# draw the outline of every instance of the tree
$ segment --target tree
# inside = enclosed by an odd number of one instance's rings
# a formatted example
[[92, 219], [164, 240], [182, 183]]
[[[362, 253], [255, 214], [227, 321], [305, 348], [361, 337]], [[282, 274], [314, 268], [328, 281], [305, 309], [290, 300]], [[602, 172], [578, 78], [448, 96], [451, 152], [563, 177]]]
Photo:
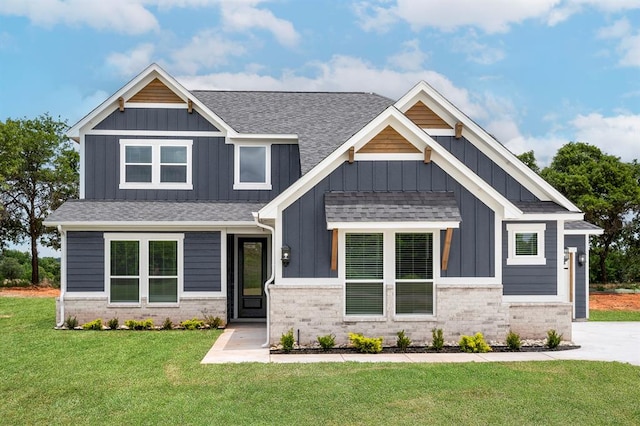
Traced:
[[0, 205], [3, 211], [0, 219], [1, 241], [19, 243], [29, 240], [31, 251], [31, 284], [39, 284], [38, 251], [38, 242], [54, 248], [59, 248], [59, 237], [55, 230], [48, 230], [42, 225], [45, 217], [69, 198], [77, 195], [79, 183], [78, 169], [79, 156], [63, 133], [67, 128], [66, 122], [55, 120], [46, 113], [34, 119], [25, 118], [16, 120], [8, 119], [0, 125], [0, 153], [12, 157], [1, 160], [9, 166], [2, 171], [3, 179], [0, 184]]
[[603, 283], [608, 281], [607, 261], [610, 251], [621, 238], [626, 227], [629, 223], [630, 214], [638, 210], [640, 203], [640, 185], [638, 184], [640, 176], [640, 168], [637, 163], [624, 163], [617, 157], [605, 154], [597, 147], [581, 142], [571, 142], [560, 148], [549, 166], [542, 170], [540, 175], [566, 196], [586, 214], [584, 219], [605, 229], [603, 235], [597, 237], [594, 254], [599, 257], [598, 266]]
[[537, 163], [533, 150], [531, 150], [516, 156], [520, 160], [531, 169], [536, 173], [540, 174], [540, 169]]

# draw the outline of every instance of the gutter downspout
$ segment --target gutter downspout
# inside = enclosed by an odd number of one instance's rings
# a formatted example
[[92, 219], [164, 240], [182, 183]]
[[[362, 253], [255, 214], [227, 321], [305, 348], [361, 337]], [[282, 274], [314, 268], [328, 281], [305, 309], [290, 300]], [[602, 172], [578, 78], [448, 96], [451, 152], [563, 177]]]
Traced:
[[253, 217], [255, 222], [258, 227], [268, 230], [271, 234], [272, 258], [272, 268], [271, 275], [264, 284], [264, 289], [266, 297], [266, 340], [262, 347], [269, 347], [270, 341], [270, 320], [269, 316], [270, 300], [270, 295], [269, 291], [268, 286], [273, 283], [275, 278], [276, 260], [276, 251], [274, 237], [275, 239], [275, 229], [272, 227], [262, 223], [259, 220], [258, 213], [252, 212]]
[[63, 231], [62, 226], [58, 224], [57, 229], [61, 237], [61, 255], [60, 294], [59, 298], [60, 306], [60, 321], [57, 325], [57, 327], [62, 327], [65, 321], [64, 310], [64, 296], [66, 292], [66, 231]]

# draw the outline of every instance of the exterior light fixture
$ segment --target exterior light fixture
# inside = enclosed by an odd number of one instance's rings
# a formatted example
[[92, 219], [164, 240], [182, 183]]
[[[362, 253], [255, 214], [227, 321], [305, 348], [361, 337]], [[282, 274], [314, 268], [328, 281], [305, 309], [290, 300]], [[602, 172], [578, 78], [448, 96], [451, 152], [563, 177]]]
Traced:
[[586, 262], [586, 255], [584, 252], [580, 252], [578, 256], [578, 262], [580, 266], [584, 266]]
[[289, 265], [291, 258], [291, 249], [289, 246], [285, 245], [281, 247], [281, 260], [284, 267], [286, 267]]

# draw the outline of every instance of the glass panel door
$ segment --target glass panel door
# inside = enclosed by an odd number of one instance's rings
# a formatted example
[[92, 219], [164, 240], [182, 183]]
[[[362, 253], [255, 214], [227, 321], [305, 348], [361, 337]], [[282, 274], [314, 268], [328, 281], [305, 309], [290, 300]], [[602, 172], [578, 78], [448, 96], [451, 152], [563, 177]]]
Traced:
[[267, 277], [267, 238], [238, 238], [238, 245], [239, 254], [238, 261], [239, 302], [238, 313], [240, 318], [262, 318], [266, 317], [266, 303], [264, 291], [264, 283]]

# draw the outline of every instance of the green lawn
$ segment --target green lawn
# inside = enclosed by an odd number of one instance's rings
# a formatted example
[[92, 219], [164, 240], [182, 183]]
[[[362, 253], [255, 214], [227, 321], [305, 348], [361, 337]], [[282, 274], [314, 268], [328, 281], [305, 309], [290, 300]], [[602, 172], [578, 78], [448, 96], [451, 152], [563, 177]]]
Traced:
[[605, 311], [593, 310], [589, 310], [589, 321], [640, 321], [640, 311], [627, 311], [611, 310]]
[[172, 424], [477, 424], [640, 424], [640, 367], [617, 363], [565, 361], [514, 363], [418, 364], [367, 364], [349, 363], [297, 365], [278, 364], [200, 365], [200, 361], [218, 334], [210, 331], [134, 332], [53, 331], [54, 303], [52, 299], [0, 298], [0, 424]]

